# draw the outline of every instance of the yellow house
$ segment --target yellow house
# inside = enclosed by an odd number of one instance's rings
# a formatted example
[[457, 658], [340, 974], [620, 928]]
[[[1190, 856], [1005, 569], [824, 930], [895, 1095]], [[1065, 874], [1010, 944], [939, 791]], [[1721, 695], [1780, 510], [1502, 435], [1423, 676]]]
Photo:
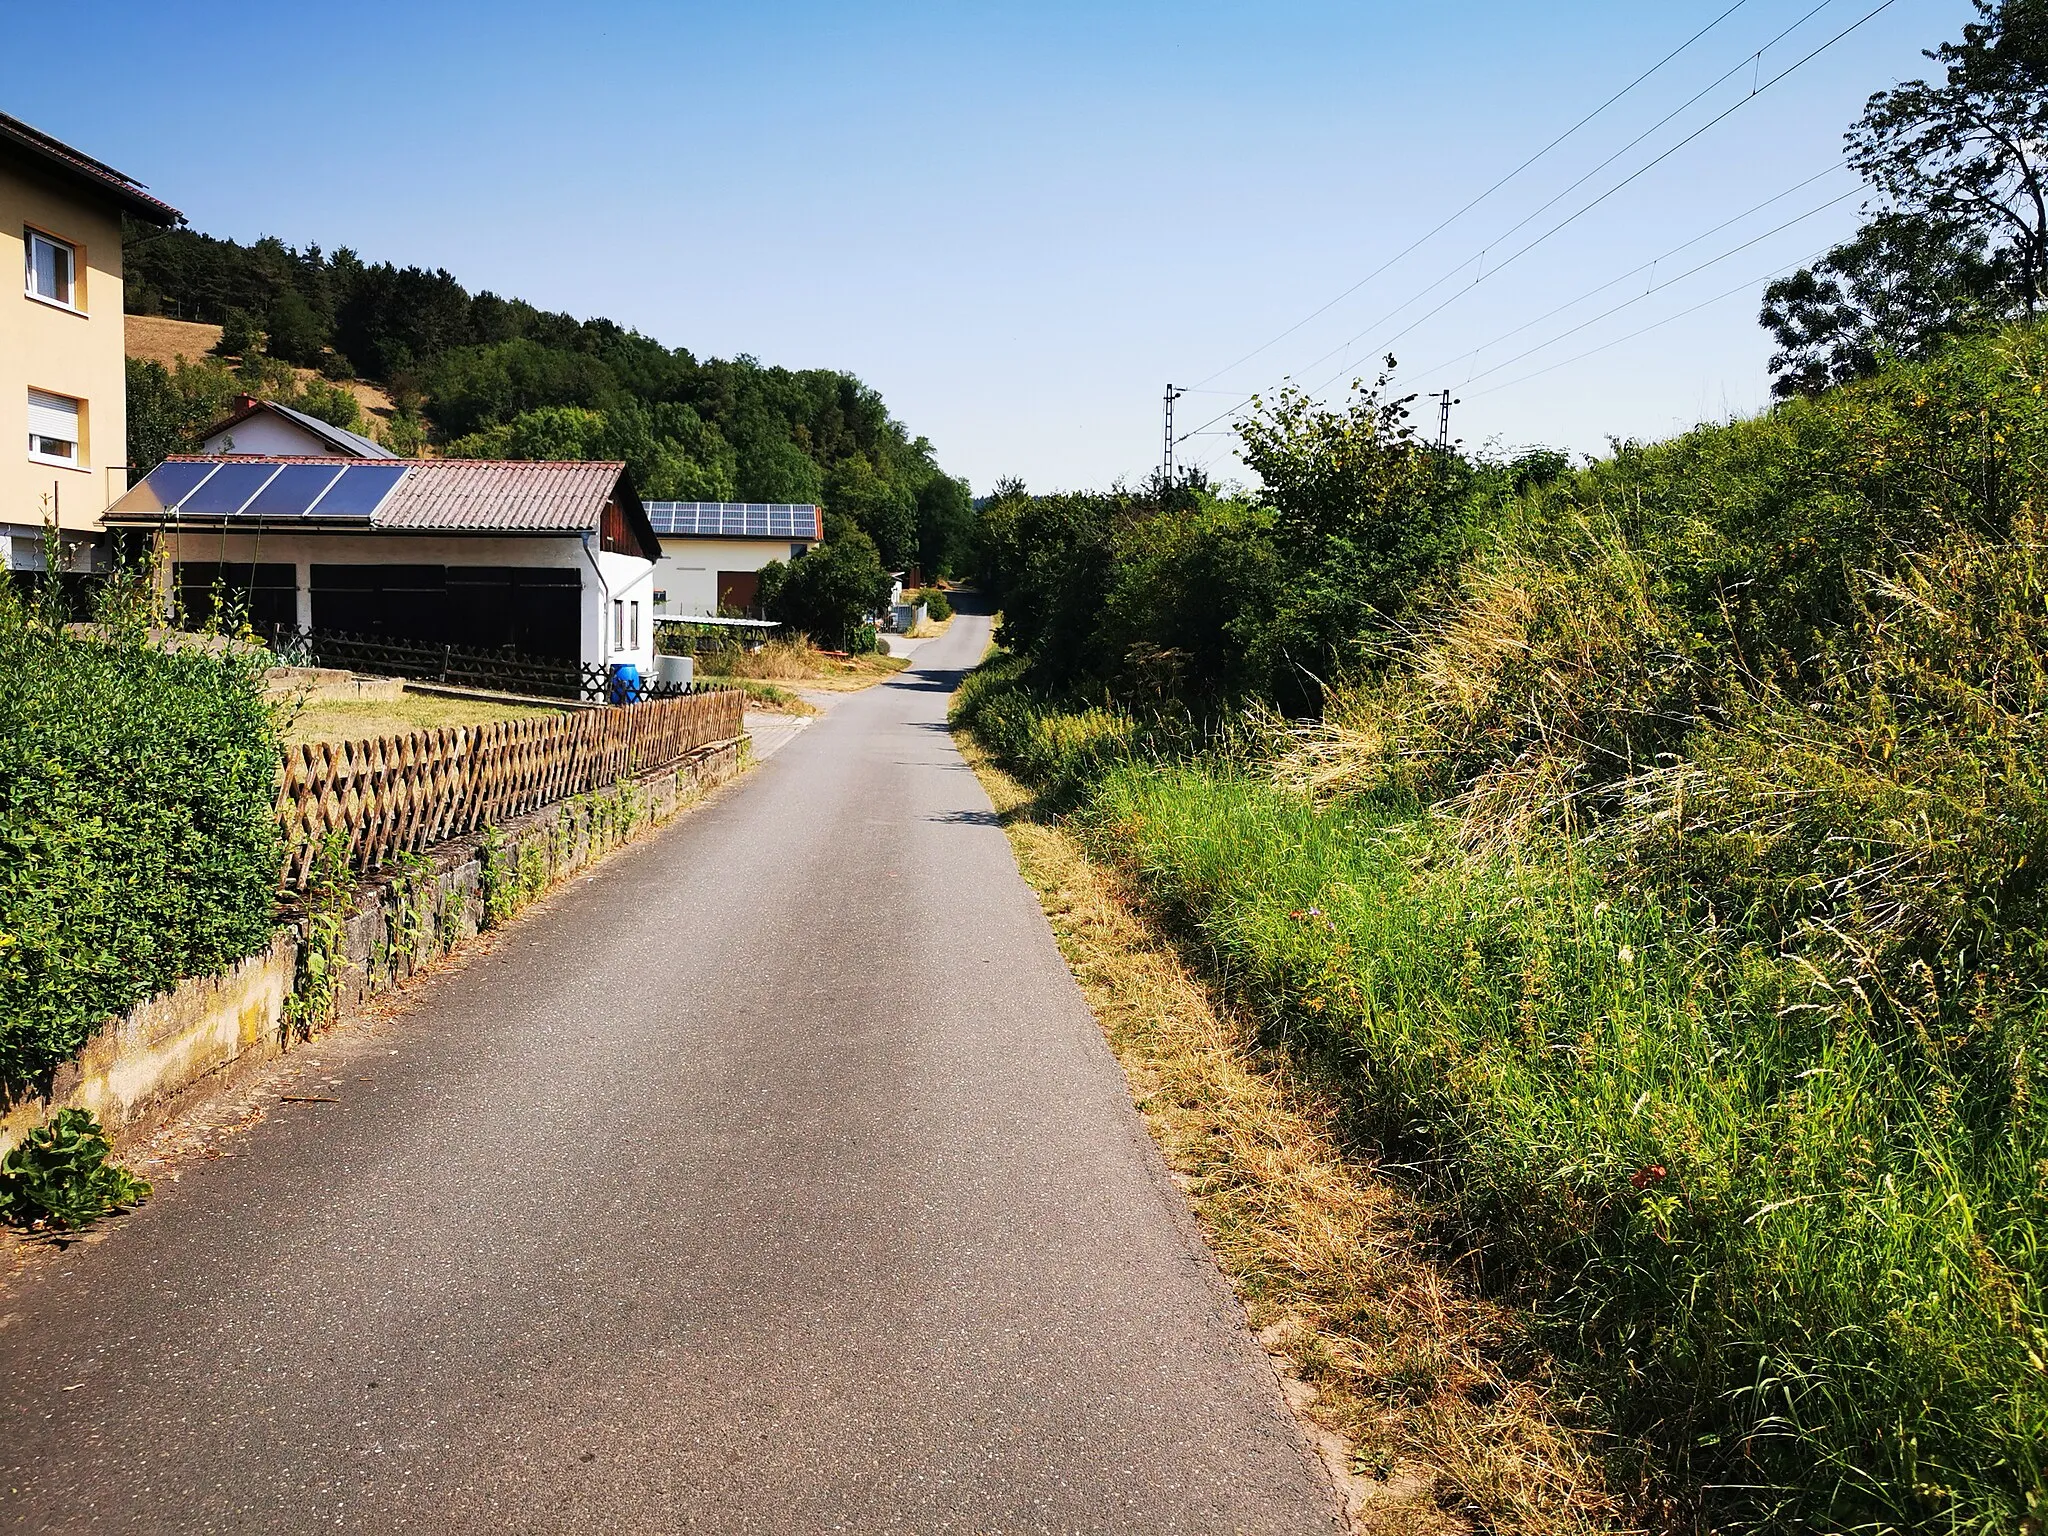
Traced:
[[122, 215], [153, 225], [179, 225], [184, 217], [121, 173], [5, 114], [0, 114], [0, 272], [20, 270], [24, 281], [19, 295], [0, 286], [0, 569], [37, 570], [44, 566], [43, 525], [54, 518], [63, 532], [67, 568], [88, 570], [97, 558], [101, 511], [126, 489], [125, 353], [122, 260]]

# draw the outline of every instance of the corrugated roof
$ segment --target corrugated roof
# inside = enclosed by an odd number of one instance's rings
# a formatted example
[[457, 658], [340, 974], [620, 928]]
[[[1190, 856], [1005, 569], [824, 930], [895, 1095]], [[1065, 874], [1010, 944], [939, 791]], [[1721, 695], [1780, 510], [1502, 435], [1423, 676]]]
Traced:
[[75, 181], [83, 181], [118, 204], [124, 211], [147, 222], [168, 226], [185, 223], [183, 214], [147, 193], [140, 182], [13, 117], [0, 112], [0, 148], [10, 148], [21, 157]]
[[373, 527], [477, 532], [584, 532], [598, 529], [603, 509], [619, 485], [624, 466], [622, 461], [557, 462], [556, 461], [413, 460], [396, 490], [376, 510]]

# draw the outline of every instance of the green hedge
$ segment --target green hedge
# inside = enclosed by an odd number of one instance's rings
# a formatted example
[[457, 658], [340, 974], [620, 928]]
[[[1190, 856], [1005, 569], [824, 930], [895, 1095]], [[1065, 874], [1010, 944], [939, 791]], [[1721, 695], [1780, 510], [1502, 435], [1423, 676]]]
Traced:
[[187, 976], [205, 974], [265, 947], [271, 935], [280, 858], [273, 804], [278, 740], [257, 657], [162, 651], [138, 635], [80, 638], [62, 634], [0, 592], [0, 1089], [34, 1086], [74, 1053], [100, 1022]]

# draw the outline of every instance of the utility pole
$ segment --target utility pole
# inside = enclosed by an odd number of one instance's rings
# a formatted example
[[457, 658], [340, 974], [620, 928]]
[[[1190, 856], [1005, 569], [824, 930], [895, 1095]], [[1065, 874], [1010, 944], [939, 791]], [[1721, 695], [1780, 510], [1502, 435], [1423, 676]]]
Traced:
[[1164, 489], [1170, 490], [1174, 482], [1174, 454], [1175, 442], [1173, 420], [1174, 402], [1185, 392], [1168, 383], [1164, 397], [1164, 437], [1162, 471]]
[[1448, 388], [1439, 394], [1439, 418], [1436, 445], [1436, 477], [1440, 485], [1448, 478], [1451, 453], [1450, 416], [1452, 406], [1461, 402], [1454, 399]]

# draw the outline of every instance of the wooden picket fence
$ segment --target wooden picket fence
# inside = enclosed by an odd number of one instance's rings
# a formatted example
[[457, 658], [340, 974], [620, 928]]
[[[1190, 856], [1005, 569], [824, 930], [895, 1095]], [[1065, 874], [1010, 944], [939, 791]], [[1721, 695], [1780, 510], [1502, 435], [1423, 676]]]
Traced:
[[701, 747], [734, 739], [743, 731], [741, 690], [717, 689], [637, 704], [570, 711], [557, 718], [495, 722], [350, 741], [305, 743], [288, 748], [281, 763], [276, 808], [286, 851], [282, 880], [287, 889], [304, 889], [330, 833], [343, 833], [349, 868], [368, 874], [392, 858], [532, 812], [553, 802], [672, 765]]

